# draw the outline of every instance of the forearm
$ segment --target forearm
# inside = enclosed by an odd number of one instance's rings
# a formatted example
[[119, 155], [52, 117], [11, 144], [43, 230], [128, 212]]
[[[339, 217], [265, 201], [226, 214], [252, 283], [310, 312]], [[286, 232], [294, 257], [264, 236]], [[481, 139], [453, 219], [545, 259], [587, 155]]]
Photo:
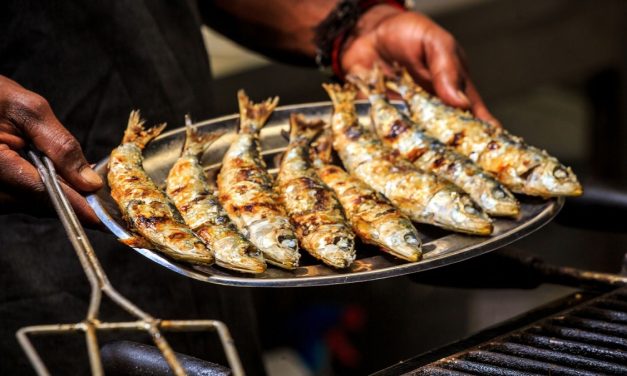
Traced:
[[314, 36], [314, 29], [331, 11], [336, 5], [339, 0], [321, 0], [309, 1], [287, 0], [268, 0], [264, 1], [246, 0], [200, 0], [200, 8], [205, 22], [214, 29], [241, 44], [276, 59], [292, 62], [313, 64], [316, 48], [313, 42]]
[[494, 124], [499, 124], [487, 109], [469, 76], [461, 49], [452, 35], [424, 15], [402, 9], [396, 1], [378, 0], [359, 2], [358, 20], [350, 19], [349, 30], [340, 30], [340, 36], [335, 36], [333, 31], [338, 32], [334, 22], [334, 16], [338, 16], [338, 22], [346, 27], [344, 9], [333, 12], [340, 0], [268, 0], [264, 1], [242, 0], [199, 0], [207, 23], [218, 31], [246, 46], [283, 61], [314, 64], [317, 49], [314, 40], [316, 27], [320, 25], [319, 34], [328, 39], [317, 38], [320, 45], [319, 59], [324, 66], [331, 65], [335, 74], [340, 77], [347, 73], [356, 74], [360, 70], [369, 69], [376, 63], [380, 64], [386, 72], [391, 72], [395, 64], [403, 65], [421, 85], [441, 98], [446, 104], [470, 110], [478, 117]]

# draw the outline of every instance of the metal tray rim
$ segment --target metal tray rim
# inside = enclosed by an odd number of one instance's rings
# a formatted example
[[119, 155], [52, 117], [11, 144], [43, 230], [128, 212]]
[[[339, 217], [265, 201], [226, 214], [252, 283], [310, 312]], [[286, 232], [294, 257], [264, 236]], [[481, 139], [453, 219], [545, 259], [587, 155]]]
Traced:
[[[460, 248], [452, 252], [430, 256], [429, 252], [425, 253], [423, 260], [418, 262], [393, 265], [378, 269], [355, 272], [348, 272], [336, 271], [337, 274], [302, 277], [268, 278], [248, 277], [235, 272], [230, 275], [220, 274], [208, 274], [190, 265], [174, 261], [162, 256], [158, 252], [147, 249], [130, 247], [152, 261], [180, 274], [201, 281], [224, 285], [246, 287], [290, 287], [319, 286], [363, 282], [410, 274], [462, 261], [495, 250], [513, 242], [537, 230], [549, 222], [560, 210], [565, 202], [564, 198], [556, 198], [545, 201], [541, 211], [533, 217], [517, 226], [501, 234], [490, 236], [483, 242]], [[87, 196], [88, 202], [105, 226], [116, 236], [121, 239], [130, 238], [130, 233], [109, 214], [96, 193]], [[310, 108], [322, 108], [331, 106], [331, 102], [327, 101], [289, 105], [278, 107], [275, 112], [288, 112]], [[231, 114], [203, 121], [197, 122], [195, 126], [207, 126], [237, 119], [238, 114]], [[167, 131], [155, 140], [165, 139], [183, 132], [185, 128], [178, 128]], [[97, 170], [106, 169], [109, 157], [100, 161], [95, 168]], [[455, 236], [469, 236], [458, 234], [451, 234], [444, 237]], [[363, 104], [368, 102], [360, 99], [356, 104]], [[220, 269], [220, 273], [225, 273], [224, 269]]]

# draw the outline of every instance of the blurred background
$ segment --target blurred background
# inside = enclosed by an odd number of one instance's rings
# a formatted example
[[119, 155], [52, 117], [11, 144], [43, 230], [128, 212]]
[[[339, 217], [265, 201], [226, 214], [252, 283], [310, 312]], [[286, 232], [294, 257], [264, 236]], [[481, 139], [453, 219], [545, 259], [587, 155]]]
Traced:
[[[627, 169], [627, 2], [620, 0], [583, 1], [571, 0], [519, 1], [515, 0], [416, 0], [414, 8], [429, 15], [454, 34], [467, 53], [472, 76], [491, 110], [509, 131], [523, 137], [531, 144], [545, 149], [574, 168], [586, 186], [600, 182], [624, 188]], [[407, 358], [464, 337], [574, 291], [562, 286], [543, 284], [524, 289], [498, 285], [489, 288], [441, 287], [404, 277], [354, 285], [297, 289], [256, 289], [252, 291], [256, 299], [267, 366], [271, 375], [363, 375], [379, 370]], [[319, 84], [327, 79], [315, 69], [281, 65], [239, 47], [209, 29], [204, 29], [215, 79], [218, 114], [229, 114], [237, 111], [235, 91], [243, 87], [255, 100], [279, 94], [282, 105], [328, 99]], [[551, 223], [539, 231], [517, 242], [511, 247], [552, 263], [619, 274], [627, 246], [627, 232], [577, 229]], [[614, 219], [627, 228], [625, 217]], [[233, 288], [236, 295], [241, 288]]]

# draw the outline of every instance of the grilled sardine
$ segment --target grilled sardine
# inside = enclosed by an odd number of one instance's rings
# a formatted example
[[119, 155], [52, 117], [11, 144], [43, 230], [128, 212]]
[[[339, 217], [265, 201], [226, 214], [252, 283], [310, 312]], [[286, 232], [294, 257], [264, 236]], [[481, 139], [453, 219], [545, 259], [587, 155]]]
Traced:
[[355, 233], [366, 243], [376, 245], [386, 252], [408, 261], [418, 261], [421, 257], [421, 241], [417, 231], [409, 219], [405, 216], [383, 196], [369, 187], [357, 178], [353, 177], [341, 168], [331, 164], [332, 136], [330, 128], [326, 127], [312, 144], [311, 153], [312, 164], [320, 177], [325, 184], [333, 189], [342, 205]]
[[376, 133], [385, 145], [396, 150], [421, 170], [431, 172], [442, 178], [447, 180], [464, 190], [487, 213], [494, 216], [516, 216], [519, 212], [519, 203], [511, 193], [495, 179], [476, 165], [472, 160], [448, 148], [436, 139], [426, 135], [417, 125], [396, 107], [388, 101], [385, 94], [386, 90], [383, 73], [376, 67], [371, 71], [370, 78], [364, 79], [354, 76], [349, 77], [368, 97], [371, 104], [370, 116]]
[[277, 177], [276, 184], [281, 200], [289, 215], [295, 227], [296, 233], [302, 247], [313, 256], [328, 265], [338, 268], [346, 268], [355, 260], [354, 234], [347, 222], [341, 206], [333, 191], [321, 181], [311, 164], [309, 158], [310, 143], [322, 128], [315, 123], [307, 122], [303, 116], [292, 113], [290, 117], [290, 124], [289, 143], [282, 159]]
[[279, 202], [279, 195], [273, 190], [273, 181], [262, 158], [259, 137], [259, 133], [279, 101], [277, 97], [258, 104], [253, 104], [241, 89], [238, 94], [240, 110], [240, 127], [237, 137], [224, 156], [221, 170], [218, 176], [218, 184], [219, 198], [230, 218], [247, 238], [262, 251], [267, 262], [288, 269], [297, 267], [300, 256], [298, 249], [298, 242], [285, 210]]
[[483, 169], [495, 175], [498, 180], [513, 192], [545, 197], [560, 196], [579, 196], [584, 192], [571, 168], [563, 165], [555, 158], [544, 151], [528, 145], [520, 138], [477, 119], [467, 112], [447, 106], [429, 94], [415, 83], [406, 70], [398, 72], [395, 78], [387, 82], [389, 88], [398, 92], [403, 98], [409, 108], [412, 118], [426, 133], [471, 159]]
[[491, 220], [474, 203], [468, 196], [449, 183], [431, 174], [420, 171], [412, 164], [382, 144], [374, 134], [359, 124], [354, 103], [356, 91], [352, 85], [348, 85], [343, 88], [338, 85], [323, 84], [333, 102], [334, 110], [331, 123], [334, 137], [333, 145], [349, 172], [386, 197], [406, 215], [415, 221], [432, 224], [455, 231], [474, 234], [489, 235], [492, 230]]
[[142, 164], [143, 160], [142, 151], [148, 142], [159, 135], [165, 127], [165, 123], [146, 130], [143, 126], [143, 122], [138, 111], [132, 111], [121, 145], [112, 151], [108, 166], [108, 182], [111, 189], [111, 195], [118, 204], [123, 217], [132, 231], [141, 236], [131, 239], [123, 240], [126, 244], [134, 246], [154, 248], [175, 259], [200, 264], [211, 264], [214, 260], [213, 254], [197, 236], [182, 222], [170, 200], [157, 187], [145, 171]]
[[171, 169], [166, 180], [166, 192], [177, 208], [188, 225], [207, 245], [215, 254], [216, 264], [225, 268], [247, 273], [263, 273], [266, 269], [266, 264], [259, 250], [244, 237], [230, 220], [207, 182], [203, 168], [198, 160], [213, 142], [223, 134], [215, 133], [202, 135], [192, 128], [190, 119], [186, 116], [186, 138], [181, 157], [175, 163]]

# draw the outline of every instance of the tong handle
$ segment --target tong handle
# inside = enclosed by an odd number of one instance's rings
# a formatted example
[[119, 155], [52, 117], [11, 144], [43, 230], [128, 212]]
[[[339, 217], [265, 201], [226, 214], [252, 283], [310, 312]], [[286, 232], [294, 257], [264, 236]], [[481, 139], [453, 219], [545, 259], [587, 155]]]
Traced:
[[65, 193], [57, 176], [53, 162], [46, 156], [38, 150], [31, 147], [26, 153], [37, 169], [40, 175], [57, 213], [69, 237], [71, 243], [77, 254], [90, 282], [97, 282], [104, 283], [106, 280], [106, 276], [94, 254], [93, 248], [80, 222]]
[[[52, 161], [46, 156], [32, 146], [26, 153], [37, 169], [48, 192], [54, 207], [69, 237], [70, 242], [74, 248], [91, 286], [91, 293], [90, 302], [86, 319], [81, 325], [85, 328], [86, 339], [92, 374], [99, 375], [104, 374], [96, 335], [96, 331], [100, 326], [102, 330], [106, 325], [98, 320], [98, 315], [103, 292], [119, 306], [134, 316], [140, 319], [143, 324], [141, 329], [147, 331], [173, 373], [178, 376], [187, 374], [170, 346], [161, 334], [159, 327], [162, 322], [143, 311], [119, 293], [115, 289], [110, 283], [76, 214], [64, 192]], [[244, 375], [242, 365], [228, 330], [222, 322], [196, 321], [171, 323], [172, 328], [191, 328], [195, 325], [201, 328], [216, 328], [230, 364], [234, 375]], [[39, 375], [49, 375], [43, 363], [25, 335], [29, 329], [32, 333], [38, 329], [30, 327], [22, 329], [18, 336], [31, 362], [35, 367]], [[112, 327], [123, 327], [124, 323], [111, 324]]]

